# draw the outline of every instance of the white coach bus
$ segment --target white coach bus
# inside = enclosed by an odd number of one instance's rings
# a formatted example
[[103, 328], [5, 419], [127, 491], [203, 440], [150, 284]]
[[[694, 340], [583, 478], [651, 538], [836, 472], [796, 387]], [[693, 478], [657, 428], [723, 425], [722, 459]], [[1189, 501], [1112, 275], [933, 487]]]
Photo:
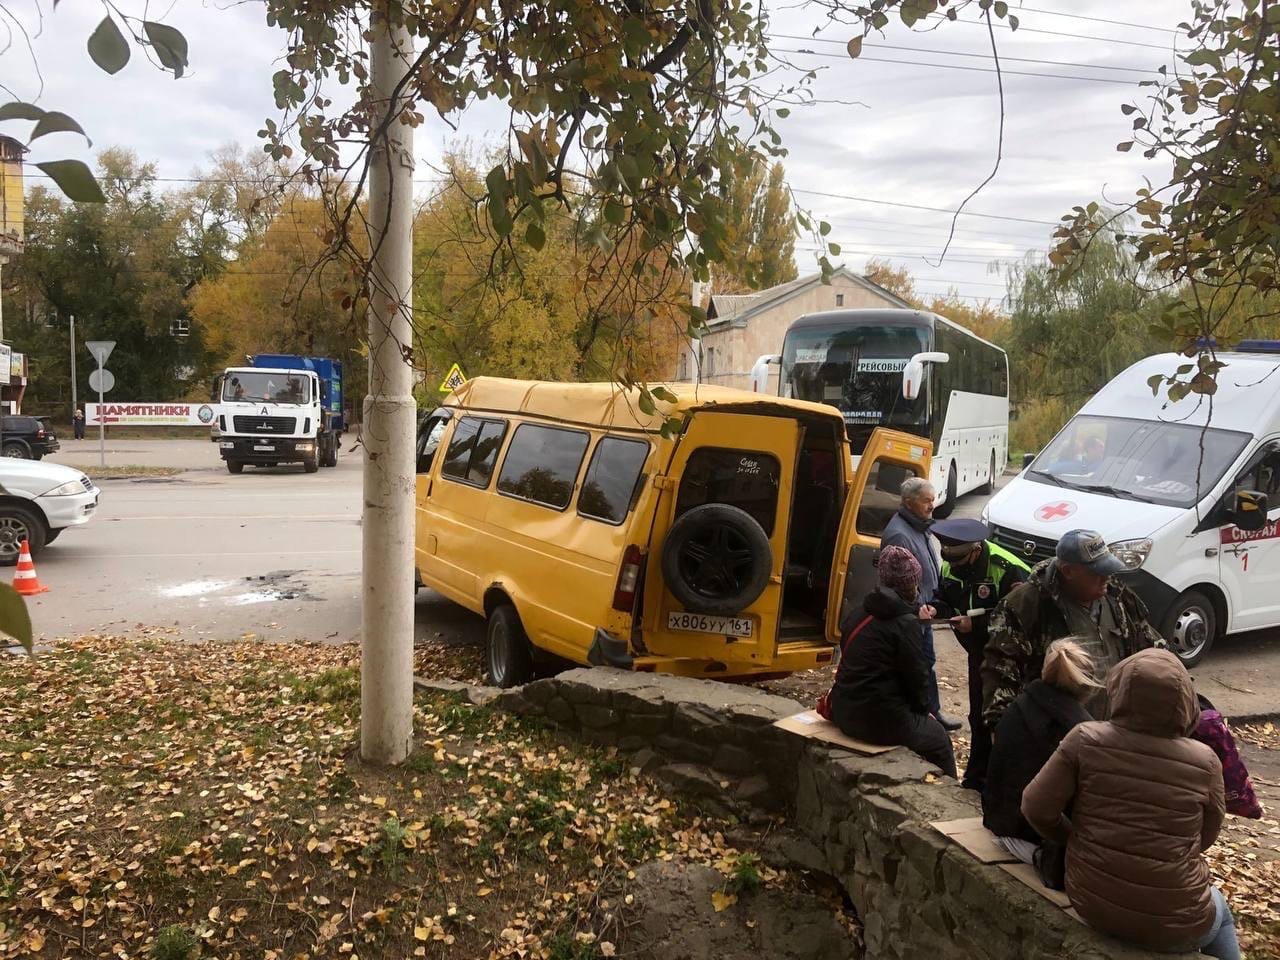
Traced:
[[760, 357], [752, 371], [753, 390], [768, 392], [770, 365], [779, 365], [778, 392], [783, 396], [829, 404], [841, 410], [855, 455], [860, 454], [875, 427], [888, 427], [930, 438], [934, 446], [931, 478], [939, 496], [935, 514], [943, 518], [950, 513], [958, 496], [973, 490], [991, 491], [1008, 457], [1008, 366], [1005, 351], [941, 316], [923, 311], [896, 309], [866, 309], [819, 312], [796, 319], [786, 333], [781, 354]]

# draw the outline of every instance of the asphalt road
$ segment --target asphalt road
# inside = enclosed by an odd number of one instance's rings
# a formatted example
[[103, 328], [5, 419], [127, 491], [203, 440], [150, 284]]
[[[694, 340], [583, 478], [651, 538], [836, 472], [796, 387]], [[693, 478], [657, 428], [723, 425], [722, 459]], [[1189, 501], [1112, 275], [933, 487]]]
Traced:
[[[175, 627], [193, 638], [231, 639], [251, 634], [267, 639], [301, 639], [352, 642], [360, 636], [360, 450], [343, 449], [337, 467], [306, 476], [299, 467], [249, 468], [240, 476], [227, 475], [212, 444], [202, 440], [108, 440], [108, 465], [173, 466], [187, 471], [175, 477], [104, 481], [99, 515], [89, 524], [67, 531], [39, 557], [38, 575], [51, 592], [32, 598], [30, 606], [37, 635], [48, 638], [127, 630], [138, 624]], [[1231, 716], [1266, 715], [1280, 710], [1280, 631], [1262, 631], [1224, 639], [1194, 673], [1200, 690]], [[482, 620], [426, 589], [415, 600], [417, 642], [478, 647], [484, 640]], [[951, 710], [961, 711], [965, 672], [963, 652], [951, 636], [938, 636], [939, 670]], [[97, 441], [69, 442], [54, 460], [84, 466], [97, 463]], [[984, 500], [971, 494], [957, 505], [956, 516], [978, 516]]]

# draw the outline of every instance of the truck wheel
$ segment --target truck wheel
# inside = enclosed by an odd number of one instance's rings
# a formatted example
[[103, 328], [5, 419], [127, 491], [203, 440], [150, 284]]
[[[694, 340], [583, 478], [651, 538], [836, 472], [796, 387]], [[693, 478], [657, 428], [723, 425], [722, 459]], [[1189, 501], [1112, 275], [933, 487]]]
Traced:
[[319, 464], [317, 458], [314, 456], [309, 459], [304, 460], [303, 463], [304, 471], [309, 474], [317, 472], [319, 468]]
[[1189, 590], [1180, 596], [1167, 613], [1160, 631], [1167, 641], [1171, 652], [1175, 653], [1186, 667], [1191, 668], [1200, 663], [1211, 648], [1217, 633], [1216, 611], [1209, 598], [1197, 590]]
[[0, 565], [12, 566], [17, 564], [21, 545], [24, 540], [28, 542], [32, 556], [37, 556], [46, 544], [46, 528], [43, 519], [27, 508], [14, 505], [0, 506]]
[[324, 458], [321, 465], [330, 468], [336, 467], [337, 463], [337, 442], [336, 438], [331, 438], [327, 445]]
[[524, 684], [533, 678], [534, 672], [532, 648], [514, 606], [504, 603], [495, 608], [489, 617], [486, 648], [487, 674], [490, 684], [506, 689]]
[[228, 460], [226, 464], [229, 473], [234, 474], [242, 474], [244, 467], [244, 462]]
[[768, 537], [758, 522], [742, 509], [724, 503], [707, 503], [691, 509], [678, 518], [667, 535], [662, 551], [661, 566], [666, 584], [673, 596], [690, 612], [721, 615], [736, 614], [756, 600], [768, 584], [773, 564], [772, 550]]
[[934, 509], [933, 516], [938, 519], [944, 519], [950, 516], [955, 507], [957, 496], [957, 479], [954, 461], [948, 468], [946, 488], [946, 498], [944, 503]]

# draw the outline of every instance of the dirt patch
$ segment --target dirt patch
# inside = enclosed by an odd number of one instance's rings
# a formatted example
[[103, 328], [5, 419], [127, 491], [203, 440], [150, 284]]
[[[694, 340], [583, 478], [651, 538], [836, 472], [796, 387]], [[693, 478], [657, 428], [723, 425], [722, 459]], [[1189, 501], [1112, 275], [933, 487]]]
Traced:
[[148, 479], [153, 480], [174, 477], [184, 472], [181, 468], [152, 466], [126, 465], [122, 466], [88, 466], [79, 468], [92, 479], [104, 480]]
[[841, 898], [833, 889], [767, 889], [746, 869], [741, 868], [727, 876], [712, 867], [678, 860], [643, 864], [625, 888], [617, 938], [621, 955], [643, 960], [850, 960], [863, 954], [856, 926], [845, 914]]

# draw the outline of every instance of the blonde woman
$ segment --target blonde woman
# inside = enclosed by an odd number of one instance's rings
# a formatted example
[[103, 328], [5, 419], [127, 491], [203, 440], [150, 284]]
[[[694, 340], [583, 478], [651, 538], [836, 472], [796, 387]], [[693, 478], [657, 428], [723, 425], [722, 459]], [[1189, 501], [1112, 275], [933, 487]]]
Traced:
[[1020, 812], [1023, 790], [1039, 772], [1072, 728], [1093, 718], [1082, 704], [1101, 684], [1093, 675], [1093, 659], [1073, 637], [1051, 643], [1046, 653], [1040, 679], [1031, 681], [1005, 712], [996, 730], [982, 799], [984, 823], [1005, 850], [1022, 861], [1037, 866], [1046, 885], [1061, 889], [1061, 849], [1040, 850], [1043, 841]]

